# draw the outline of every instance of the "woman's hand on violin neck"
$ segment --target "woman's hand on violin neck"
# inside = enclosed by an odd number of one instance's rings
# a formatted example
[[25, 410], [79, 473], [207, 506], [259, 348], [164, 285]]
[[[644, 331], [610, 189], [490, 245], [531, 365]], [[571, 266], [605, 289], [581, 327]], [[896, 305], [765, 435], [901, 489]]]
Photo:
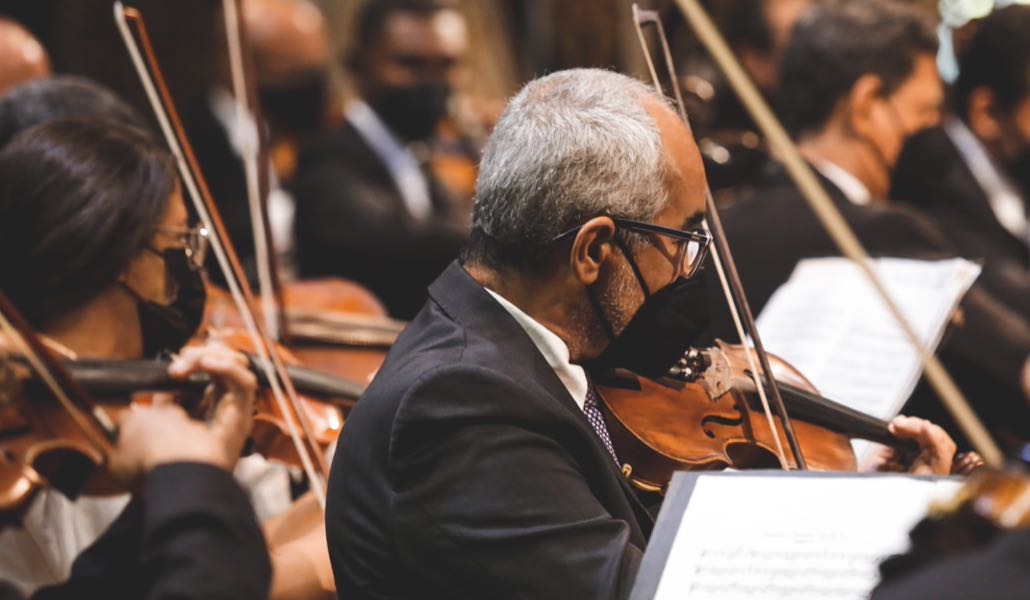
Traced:
[[948, 434], [940, 427], [927, 420], [915, 417], [898, 416], [891, 421], [888, 427], [889, 432], [900, 440], [908, 440], [916, 443], [919, 452], [913, 456], [909, 453], [889, 448], [883, 455], [882, 462], [877, 466], [877, 470], [886, 471], [906, 471], [913, 474], [930, 475], [947, 475], [951, 473], [957, 445]]
[[213, 383], [206, 392], [205, 401], [211, 400], [207, 419], [209, 427], [230, 449], [234, 449], [233, 461], [238, 457], [252, 428], [257, 378], [251, 370], [248, 357], [219, 342], [210, 341], [203, 345], [184, 348], [169, 366], [169, 374], [172, 378], [185, 379], [194, 373], [200, 371], [206, 372], [212, 377]]
[[133, 405], [121, 421], [118, 441], [110, 463], [112, 473], [130, 485], [159, 465], [176, 462], [193, 462], [206, 463], [231, 471], [240, 455], [244, 443], [250, 433], [253, 417], [254, 399], [257, 382], [244, 356], [221, 345], [211, 345], [186, 348], [169, 366], [170, 377], [184, 379], [199, 371], [207, 372], [215, 381], [211, 391], [216, 395], [208, 421], [191, 420], [184, 410], [164, 395], [156, 396], [152, 406]]

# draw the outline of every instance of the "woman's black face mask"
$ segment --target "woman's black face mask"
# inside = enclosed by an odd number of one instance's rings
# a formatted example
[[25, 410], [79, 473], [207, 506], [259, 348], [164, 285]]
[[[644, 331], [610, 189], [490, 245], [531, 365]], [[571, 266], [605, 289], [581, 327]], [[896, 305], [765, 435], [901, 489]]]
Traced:
[[166, 352], [178, 352], [197, 331], [203, 319], [206, 300], [206, 289], [200, 271], [193, 268], [183, 249], [171, 248], [161, 252], [153, 251], [163, 259], [167, 279], [166, 289], [174, 290], [174, 299], [168, 305], [140, 298], [136, 292], [127, 287], [136, 299], [142, 335], [144, 356], [154, 357]]
[[619, 247], [630, 263], [645, 296], [644, 302], [618, 336], [613, 336], [594, 293], [590, 295], [598, 315], [612, 339], [600, 356], [585, 363], [584, 367], [591, 373], [602, 373], [621, 368], [649, 378], [657, 378], [665, 375], [704, 331], [709, 324], [708, 298], [706, 279], [697, 272], [688, 279], [679, 277], [655, 293], [650, 293], [632, 256], [625, 244], [619, 243]]

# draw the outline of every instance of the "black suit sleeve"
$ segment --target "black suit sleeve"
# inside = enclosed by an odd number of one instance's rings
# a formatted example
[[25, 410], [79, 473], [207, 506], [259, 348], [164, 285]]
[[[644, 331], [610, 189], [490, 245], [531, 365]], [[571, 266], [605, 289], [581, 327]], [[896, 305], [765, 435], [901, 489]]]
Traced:
[[145, 598], [262, 598], [267, 596], [271, 575], [271, 568], [264, 538], [248, 498], [230, 474], [213, 466], [183, 463], [160, 466], [147, 477], [144, 489], [143, 527], [139, 560], [141, 571], [148, 579]]
[[983, 548], [939, 562], [899, 580], [891, 580], [874, 591], [870, 600], [911, 600], [915, 599], [960, 600], [975, 598], [979, 600], [1014, 600], [1026, 598], [1030, 583], [1030, 532], [1020, 531], [1006, 534]]
[[[643, 551], [630, 542], [629, 524], [613, 517], [599, 502], [576, 459], [557, 442], [563, 431], [547, 431], [545, 422], [518, 408], [538, 401], [496, 375], [463, 369], [461, 375], [432, 375], [403, 400], [391, 441], [391, 470], [397, 492], [394, 525], [398, 551], [404, 561], [453, 598], [603, 599], [628, 597]], [[499, 418], [498, 406], [512, 407]]]
[[33, 596], [33, 600], [57, 600], [91, 597], [154, 599], [160, 598], [241, 600], [267, 597], [271, 575], [271, 568], [265, 542], [248, 498], [230, 474], [210, 465], [191, 463], [176, 463], [157, 467], [146, 477], [141, 495], [133, 501], [114, 525], [75, 561], [68, 581], [61, 585], [45, 589]]

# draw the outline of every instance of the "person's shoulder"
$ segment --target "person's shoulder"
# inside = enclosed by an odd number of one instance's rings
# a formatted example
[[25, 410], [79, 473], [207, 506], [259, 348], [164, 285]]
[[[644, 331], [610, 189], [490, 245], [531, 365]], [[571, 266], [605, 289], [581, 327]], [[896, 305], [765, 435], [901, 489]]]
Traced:
[[955, 256], [954, 246], [934, 219], [923, 211], [911, 206], [896, 204], [877, 203], [849, 208], [845, 216], [870, 254], [884, 256], [898, 256], [929, 259]]
[[337, 160], [342, 157], [358, 157], [370, 154], [370, 150], [357, 130], [348, 121], [343, 121], [330, 129], [306, 139], [298, 147], [298, 168], [302, 168], [329, 160]]

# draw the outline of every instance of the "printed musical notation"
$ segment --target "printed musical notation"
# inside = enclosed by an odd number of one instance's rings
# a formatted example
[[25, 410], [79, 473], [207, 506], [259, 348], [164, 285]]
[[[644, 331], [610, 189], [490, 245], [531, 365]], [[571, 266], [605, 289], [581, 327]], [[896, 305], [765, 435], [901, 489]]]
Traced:
[[655, 595], [658, 600], [746, 600], [750, 599], [833, 600], [858, 600], [866, 598], [878, 581], [878, 565], [884, 557], [907, 549], [909, 530], [924, 514], [933, 500], [952, 496], [960, 485], [957, 481], [917, 479], [899, 475], [841, 477], [774, 476], [737, 473], [729, 475], [700, 475], [683, 513]]

